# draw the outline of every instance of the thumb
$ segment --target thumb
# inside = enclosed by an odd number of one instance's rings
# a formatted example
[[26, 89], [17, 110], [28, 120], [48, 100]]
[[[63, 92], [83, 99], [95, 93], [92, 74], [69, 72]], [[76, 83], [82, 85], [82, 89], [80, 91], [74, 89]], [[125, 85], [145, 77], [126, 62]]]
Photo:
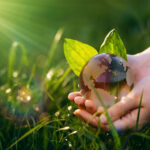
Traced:
[[[127, 96], [122, 98], [119, 102], [115, 104], [108, 109], [108, 113], [112, 120], [113, 121], [117, 120], [118, 119], [127, 113], [131, 110], [136, 108], [138, 107], [138, 103], [137, 98], [133, 93], [134, 92], [130, 92]], [[103, 113], [100, 117], [100, 119], [103, 124], [107, 124], [108, 123], [107, 120], [106, 116]]]

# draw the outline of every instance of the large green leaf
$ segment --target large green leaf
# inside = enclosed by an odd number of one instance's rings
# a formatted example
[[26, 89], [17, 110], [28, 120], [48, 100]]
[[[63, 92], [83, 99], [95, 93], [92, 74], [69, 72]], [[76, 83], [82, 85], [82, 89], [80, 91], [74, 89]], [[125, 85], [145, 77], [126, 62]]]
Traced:
[[118, 33], [114, 28], [113, 30], [112, 30], [109, 32], [104, 40], [104, 41], [100, 47], [100, 49], [99, 53], [110, 53], [120, 56], [126, 60], [127, 60], [126, 48], [125, 47], [123, 42], [120, 37]]
[[65, 39], [64, 46], [64, 53], [67, 60], [71, 68], [77, 76], [79, 76], [81, 71], [83, 67], [87, 62], [91, 58], [95, 55], [98, 54], [97, 50], [94, 48], [88, 45], [78, 41], [70, 39]]

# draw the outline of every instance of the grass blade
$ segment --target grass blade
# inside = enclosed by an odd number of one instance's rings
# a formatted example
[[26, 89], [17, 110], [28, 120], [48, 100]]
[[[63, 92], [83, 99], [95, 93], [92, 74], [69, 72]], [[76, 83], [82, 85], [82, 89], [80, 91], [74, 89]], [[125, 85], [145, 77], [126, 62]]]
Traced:
[[8, 150], [14, 146], [19, 142], [28, 136], [35, 131], [37, 131], [49, 123], [50, 122], [45, 121], [43, 122], [30, 130], [27, 132], [17, 140], [8, 148], [6, 149]]
[[150, 140], [150, 136], [147, 135], [142, 133], [137, 132], [130, 135], [134, 136], [133, 135], [142, 137], [142, 138]]
[[[49, 116], [48, 116], [44, 118], [40, 121], [39, 120], [39, 124], [35, 126], [35, 127], [31, 129], [27, 132], [24, 134], [17, 140], [7, 148], [7, 150], [11, 149], [13, 147], [25, 138], [36, 131], [40, 130], [42, 128], [47, 125], [51, 123], [59, 121], [57, 119], [53, 120], [50, 121], [49, 118]], [[61, 120], [63, 120], [62, 118]]]
[[30, 85], [30, 84], [35, 74], [36, 69], [36, 65], [34, 64], [32, 68], [32, 70], [31, 74], [27, 83], [27, 86], [29, 89]]
[[61, 27], [57, 32], [55, 36], [51, 46], [49, 50], [48, 57], [46, 63], [46, 65], [44, 69], [44, 74], [42, 75], [45, 75], [51, 65], [53, 58], [54, 55], [58, 44], [61, 38], [63, 33], [63, 29]]
[[138, 109], [138, 113], [136, 123], [136, 132], [138, 130], [139, 122], [140, 113], [141, 107], [143, 96], [143, 90], [140, 98], [140, 100]]
[[47, 96], [49, 97], [52, 102], [54, 102], [54, 103], [59, 110], [61, 111], [62, 110], [60, 106], [53, 97], [50, 93], [46, 91]]
[[55, 83], [54, 89], [53, 87], [52, 92], [56, 91], [57, 89], [64, 80], [69, 73], [70, 73], [71, 69], [70, 66], [64, 73], [58, 81], [56, 85]]
[[26, 53], [26, 50], [24, 46], [20, 43], [14, 42], [12, 45], [9, 56], [8, 69], [8, 78], [10, 82], [14, 69], [14, 67], [16, 59], [16, 53], [18, 49], [19, 46], [21, 51], [22, 51], [21, 64], [22, 67], [22, 64], [27, 65], [28, 65], [28, 61]]
[[121, 144], [119, 136], [114, 126], [110, 117], [108, 113], [107, 108], [104, 103], [102, 99], [101, 98], [101, 97], [98, 92], [95, 88], [93, 84], [87, 76], [85, 73], [84, 75], [87, 81], [91, 87], [94, 91], [95, 94], [99, 100], [104, 109], [106, 117], [107, 117], [108, 123], [112, 131], [112, 134], [115, 140], [115, 146], [117, 150], [121, 149]]

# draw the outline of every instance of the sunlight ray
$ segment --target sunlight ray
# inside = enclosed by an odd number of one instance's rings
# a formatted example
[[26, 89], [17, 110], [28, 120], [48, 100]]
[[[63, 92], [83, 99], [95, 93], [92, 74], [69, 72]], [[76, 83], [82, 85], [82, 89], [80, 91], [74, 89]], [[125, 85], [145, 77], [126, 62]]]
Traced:
[[[5, 19], [2, 20], [6, 23], [4, 24], [6, 24], [11, 27], [13, 27], [13, 29], [18, 31], [19, 32], [23, 34], [24, 33], [26, 33], [24, 34], [28, 36], [27, 37], [35, 40], [36, 41], [42, 40], [42, 37], [40, 36], [38, 36], [32, 33], [32, 30], [29, 28], [20, 26], [14, 23], [13, 22], [12, 18], [11, 18], [7, 20]], [[23, 25], [28, 23], [30, 22], [28, 22], [23, 19], [22, 18], [22, 23]], [[13, 16], [13, 18], [17, 19], [17, 17]], [[35, 25], [32, 25], [32, 23], [29, 24], [33, 26]], [[5, 16], [2, 18], [7, 18]]]
[[[8, 1], [4, 1], [0, 0], [0, 32], [10, 38], [8, 39], [15, 40], [22, 40], [28, 42], [28, 43], [41, 49], [44, 47], [41, 45], [45, 45], [46, 43], [46, 42], [43, 38], [42, 32], [43, 28], [42, 24], [37, 21], [35, 21], [36, 18], [35, 13], [39, 11], [39, 6], [37, 5], [31, 5], [31, 6], [27, 3], [23, 2], [23, 4], [16, 2]], [[37, 41], [42, 41], [42, 44], [41, 44]], [[44, 28], [44, 30], [47, 30], [49, 28]], [[31, 14], [32, 12], [33, 14], [33, 15]], [[41, 31], [41, 36], [40, 34]]]

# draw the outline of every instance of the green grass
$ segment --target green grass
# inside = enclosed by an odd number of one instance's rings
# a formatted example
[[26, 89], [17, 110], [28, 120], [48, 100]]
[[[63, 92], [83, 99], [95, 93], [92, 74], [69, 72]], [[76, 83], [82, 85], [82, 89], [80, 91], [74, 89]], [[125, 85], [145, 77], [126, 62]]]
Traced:
[[[45, 149], [43, 150], [52, 149], [74, 149], [72, 150], [81, 149], [107, 150], [126, 149], [130, 150], [137, 149], [149, 149], [150, 145], [149, 141], [150, 139], [150, 126], [148, 125], [144, 127], [141, 131], [125, 131], [121, 133], [117, 133], [112, 124], [110, 118], [108, 118], [112, 129], [110, 132], [105, 132], [99, 128], [95, 128], [90, 126], [77, 118], [72, 114], [77, 107], [74, 103], [69, 101], [67, 98], [68, 92], [78, 90], [78, 80], [70, 70], [67, 64], [63, 61], [55, 66], [48, 67], [53, 60], [54, 48], [53, 47], [53, 52], [49, 52], [47, 58], [51, 58], [50, 64], [45, 60], [44, 66], [40, 68], [38, 66], [35, 62], [32, 66], [26, 65], [31, 63], [29, 59], [27, 59], [26, 50], [24, 46], [20, 44], [21, 46], [19, 50], [23, 51], [20, 58], [26, 58], [19, 63], [15, 62], [17, 56], [16, 45], [11, 48], [9, 58], [8, 69], [6, 65], [3, 72], [1, 69], [0, 76], [0, 89], [1, 105], [0, 132], [0, 150], [9, 149], [16, 149], [14, 150], [27, 149], [38, 150]], [[39, 118], [32, 114], [28, 115], [24, 113], [24, 120], [16, 120], [17, 117], [12, 116], [18, 114], [9, 115], [9, 112], [13, 112], [11, 106], [15, 106], [16, 109], [19, 109], [20, 104], [16, 105], [17, 101], [17, 91], [22, 87], [27, 87], [33, 94], [32, 96], [36, 99], [40, 99], [38, 102], [44, 101], [46, 105], [44, 110], [48, 113], [45, 113]], [[10, 87], [13, 91], [11, 95], [8, 96], [4, 91], [9, 89]], [[12, 103], [8, 102], [9, 96], [12, 96]], [[19, 73], [17, 77], [14, 76], [16, 71]], [[18, 122], [22, 121], [24, 123], [22, 125]], [[26, 76], [25, 80], [23, 77], [24, 73]], [[140, 105], [139, 110], [138, 117], [140, 114]], [[56, 49], [58, 43], [59, 42], [54, 46]], [[25, 111], [19, 110], [20, 113]], [[137, 128], [138, 126], [138, 118], [137, 120]], [[55, 44], [57, 42], [54, 40]], [[49, 71], [44, 71], [48, 69]], [[43, 71], [45, 73], [43, 76]], [[49, 72], [49, 76], [47, 73]], [[33, 102], [37, 103], [37, 101]]]
[[112, 134], [114, 141], [115, 145], [115, 149], [121, 149], [121, 146], [120, 139], [116, 130], [108, 113], [107, 108], [104, 103], [100, 95], [92, 83], [86, 75], [85, 76], [85, 77], [87, 81], [93, 90], [95, 94], [99, 100], [104, 109], [106, 117], [107, 117], [108, 121], [108, 123], [112, 132]]

